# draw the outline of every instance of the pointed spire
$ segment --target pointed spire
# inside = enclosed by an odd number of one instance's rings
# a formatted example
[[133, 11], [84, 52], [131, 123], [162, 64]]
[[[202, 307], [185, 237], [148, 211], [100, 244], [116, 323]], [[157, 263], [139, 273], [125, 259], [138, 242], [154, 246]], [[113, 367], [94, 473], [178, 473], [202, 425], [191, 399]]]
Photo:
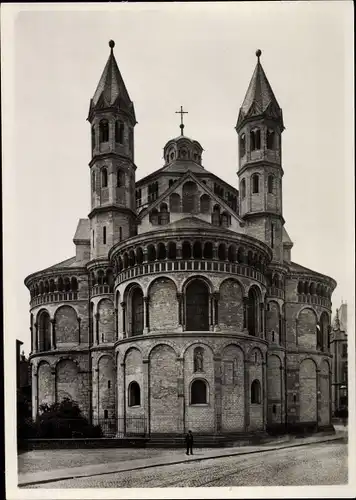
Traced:
[[242, 123], [247, 119], [254, 118], [252, 117], [266, 116], [279, 121], [284, 129], [282, 111], [277, 101], [260, 62], [261, 50], [257, 50], [256, 53], [257, 59], [257, 63], [240, 110], [238, 119], [236, 129], [240, 129]]
[[334, 322], [334, 330], [340, 330], [340, 326], [339, 313], [339, 309], [336, 309], [336, 316]]
[[117, 107], [122, 110], [131, 115], [136, 123], [134, 108], [133, 104], [130, 98], [116, 61], [114, 54], [115, 41], [109, 40], [110, 54], [102, 74], [95, 92], [90, 104], [89, 117], [94, 109]]

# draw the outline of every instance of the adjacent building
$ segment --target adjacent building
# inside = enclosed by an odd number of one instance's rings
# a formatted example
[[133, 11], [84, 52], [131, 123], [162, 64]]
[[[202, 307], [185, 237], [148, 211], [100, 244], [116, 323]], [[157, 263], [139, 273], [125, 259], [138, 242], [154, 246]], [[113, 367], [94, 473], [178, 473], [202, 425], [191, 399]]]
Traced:
[[[135, 110], [116, 61], [111, 40], [109, 57], [89, 106], [91, 145], [90, 173], [91, 185], [91, 209], [87, 218], [80, 219], [74, 236], [75, 256], [30, 275], [24, 281], [30, 292], [30, 324], [32, 336], [33, 415], [37, 413], [40, 404], [69, 397], [77, 401], [92, 422], [112, 422], [107, 428], [122, 435], [144, 430], [148, 434], [180, 434], [190, 429], [195, 433], [213, 434], [263, 432], [269, 427], [302, 426], [325, 428], [331, 424], [331, 357], [330, 345], [331, 297], [336, 284], [332, 278], [294, 262], [291, 255], [293, 243], [286, 230], [283, 209], [282, 135], [284, 130], [283, 114], [260, 62], [261, 51], [256, 51], [257, 63], [237, 118], [236, 129], [239, 152], [236, 185], [231, 185], [205, 168], [202, 144], [184, 133], [183, 109], [179, 135], [168, 140], [163, 149], [163, 164], [149, 175], [136, 181], [140, 170], [134, 159]], [[236, 167], [224, 165], [222, 170]]]
[[332, 403], [333, 415], [336, 410], [346, 408], [348, 407], [348, 344], [347, 321], [347, 303], [345, 302], [340, 305], [339, 309], [336, 309], [336, 314], [333, 322], [330, 349], [333, 356], [332, 363]]

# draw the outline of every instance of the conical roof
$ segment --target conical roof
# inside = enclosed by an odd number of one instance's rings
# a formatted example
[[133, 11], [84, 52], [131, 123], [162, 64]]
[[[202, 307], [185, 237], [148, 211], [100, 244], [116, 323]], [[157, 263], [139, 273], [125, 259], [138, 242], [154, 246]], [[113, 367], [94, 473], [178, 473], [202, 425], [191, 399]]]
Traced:
[[113, 50], [115, 43], [112, 41], [109, 42], [110, 50], [110, 54], [102, 74], [95, 92], [90, 104], [90, 112], [96, 109], [115, 107], [117, 106], [132, 115], [132, 116], [136, 122], [133, 103], [130, 98], [115, 58]]
[[284, 129], [283, 122], [282, 111], [273, 92], [266, 75], [260, 62], [261, 51], [258, 50], [256, 53], [258, 60], [243, 102], [241, 106], [237, 123], [236, 128], [240, 128], [245, 119], [249, 119], [253, 117], [258, 117], [263, 115], [275, 119], [280, 120], [282, 126]]

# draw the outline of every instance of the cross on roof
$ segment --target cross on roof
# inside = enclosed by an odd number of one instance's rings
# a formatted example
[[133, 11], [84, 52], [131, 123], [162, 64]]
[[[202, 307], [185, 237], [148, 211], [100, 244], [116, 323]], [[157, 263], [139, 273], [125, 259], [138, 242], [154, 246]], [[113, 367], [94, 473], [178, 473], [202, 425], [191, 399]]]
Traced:
[[183, 116], [184, 114], [188, 114], [188, 112], [184, 111], [182, 105], [180, 108], [180, 111], [176, 111], [175, 113], [177, 113], [181, 115], [181, 125], [180, 123], [181, 135], [183, 136], [184, 123], [183, 122]]

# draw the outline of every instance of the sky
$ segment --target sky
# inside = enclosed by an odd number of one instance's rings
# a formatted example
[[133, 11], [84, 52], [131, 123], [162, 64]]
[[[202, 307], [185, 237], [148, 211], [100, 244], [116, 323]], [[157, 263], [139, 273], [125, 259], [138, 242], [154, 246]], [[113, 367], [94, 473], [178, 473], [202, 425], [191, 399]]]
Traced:
[[136, 180], [163, 166], [162, 153], [165, 142], [179, 134], [179, 115], [175, 114], [182, 104], [185, 110], [185, 134], [203, 144], [203, 166], [237, 188], [237, 135], [234, 129], [239, 110], [256, 64], [255, 49], [262, 49], [261, 63], [282, 109], [286, 129], [283, 134], [283, 207], [287, 230], [294, 244], [291, 260], [334, 278], [339, 283], [333, 295], [333, 310], [346, 300], [352, 306], [354, 299], [353, 91], [352, 87], [353, 49], [352, 2], [252, 2], [168, 4], [90, 4], [79, 4], [25, 5], [10, 19], [11, 5], [2, 6], [8, 37], [2, 25], [2, 63], [4, 116], [3, 163], [5, 332], [9, 337], [23, 340], [26, 354], [30, 349], [29, 314], [29, 293], [24, 284], [25, 276], [76, 255], [73, 239], [78, 219], [87, 217], [90, 209], [89, 169], [90, 153], [90, 125], [86, 120], [90, 102], [109, 55], [108, 40], [116, 41], [114, 53], [136, 111], [135, 144]]

